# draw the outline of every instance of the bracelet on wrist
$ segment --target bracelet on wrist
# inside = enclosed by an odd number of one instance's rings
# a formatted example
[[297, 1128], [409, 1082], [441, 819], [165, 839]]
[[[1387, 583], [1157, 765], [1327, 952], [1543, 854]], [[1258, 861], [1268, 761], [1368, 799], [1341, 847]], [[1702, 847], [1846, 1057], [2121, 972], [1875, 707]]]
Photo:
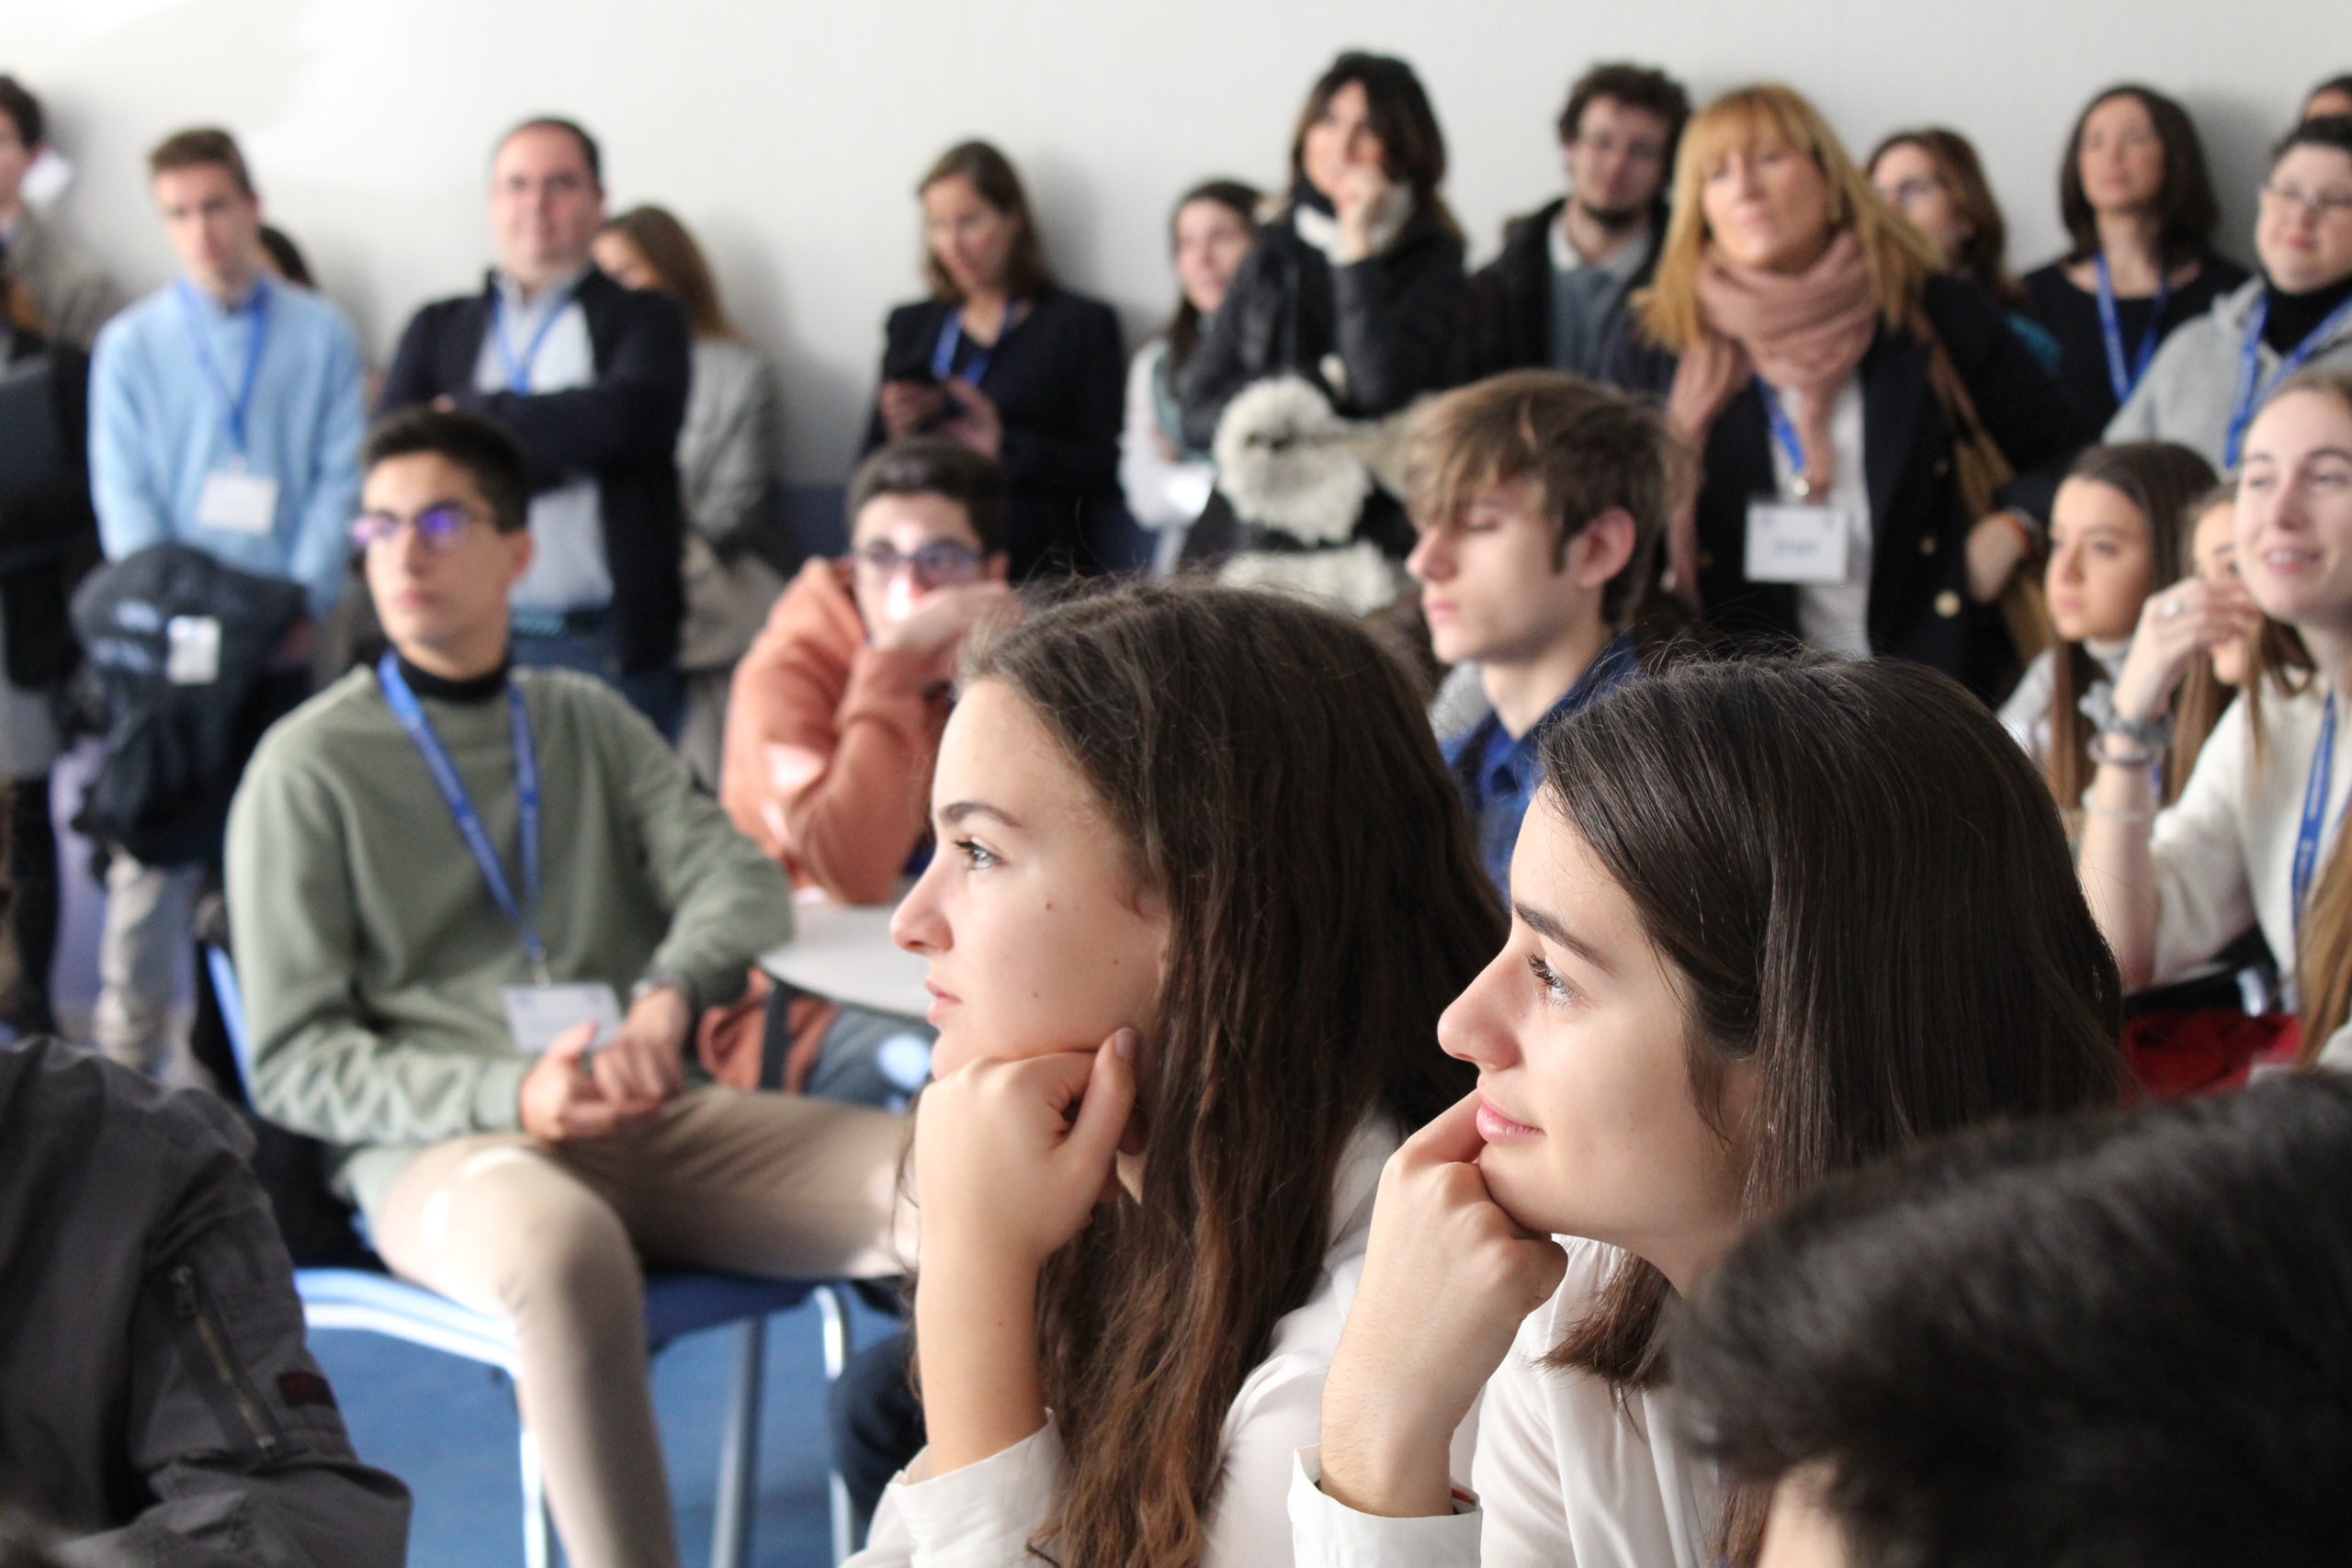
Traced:
[[2116, 729], [2102, 729], [2086, 747], [2089, 757], [2095, 763], [2137, 769], [2153, 767], [2162, 756], [2162, 746]]
[[2086, 803], [2083, 808], [2087, 815], [2115, 821], [2152, 823], [2158, 814], [2153, 810], [2124, 810]]

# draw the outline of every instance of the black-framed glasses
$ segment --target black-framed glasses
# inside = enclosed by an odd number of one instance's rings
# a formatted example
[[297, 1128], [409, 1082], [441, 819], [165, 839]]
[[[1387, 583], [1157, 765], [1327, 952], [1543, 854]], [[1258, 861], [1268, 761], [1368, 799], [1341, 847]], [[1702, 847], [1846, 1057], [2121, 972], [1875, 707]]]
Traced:
[[427, 506], [409, 519], [388, 510], [372, 511], [354, 519], [348, 526], [348, 535], [355, 547], [364, 550], [394, 538], [403, 525], [413, 525], [430, 549], [446, 552], [455, 548], [468, 527], [478, 519], [470, 510], [457, 502], [442, 502]]
[[917, 580], [927, 585], [957, 584], [968, 581], [977, 575], [982, 557], [981, 552], [967, 545], [949, 540], [940, 540], [926, 544], [910, 554], [902, 553], [888, 540], [876, 540], [853, 550], [852, 555], [858, 567], [880, 578], [889, 578], [904, 568], [910, 566]]

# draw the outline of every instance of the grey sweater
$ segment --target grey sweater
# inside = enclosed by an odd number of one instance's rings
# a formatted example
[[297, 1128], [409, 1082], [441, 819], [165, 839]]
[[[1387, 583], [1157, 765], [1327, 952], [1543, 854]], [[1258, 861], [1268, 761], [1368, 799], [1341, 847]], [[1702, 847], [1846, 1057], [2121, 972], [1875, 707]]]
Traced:
[[[253, 1054], [255, 1105], [270, 1120], [335, 1145], [337, 1189], [371, 1211], [416, 1150], [446, 1138], [518, 1126], [520, 1085], [532, 1062], [511, 1044], [501, 989], [529, 978], [517, 931], [493, 901], [417, 750], [386, 704], [372, 669], [354, 671], [272, 728], [257, 750], [232, 807], [227, 846], [228, 903]], [[605, 685], [567, 671], [519, 671], [542, 776], [542, 938], [557, 981], [606, 981], [622, 994], [655, 972], [685, 979], [707, 1004], [738, 996], [754, 956], [791, 937], [791, 903], [785, 877], [693, 784], [650, 728]], [[503, 697], [471, 704], [426, 699], [424, 707], [449, 753], [519, 896], [518, 806]]]
[[[2265, 286], [2258, 276], [2217, 300], [2208, 313], [2177, 328], [2165, 339], [2139, 385], [2109, 423], [2104, 439], [2110, 443], [2144, 440], [2170, 440], [2196, 450], [2219, 468], [2223, 464], [2226, 437], [2239, 383], [2247, 322]], [[2318, 347], [2309, 365], [2339, 368], [2352, 367], [2352, 324], [2346, 325]], [[2258, 349], [2260, 386], [2277, 377], [2280, 356], [2266, 344]]]

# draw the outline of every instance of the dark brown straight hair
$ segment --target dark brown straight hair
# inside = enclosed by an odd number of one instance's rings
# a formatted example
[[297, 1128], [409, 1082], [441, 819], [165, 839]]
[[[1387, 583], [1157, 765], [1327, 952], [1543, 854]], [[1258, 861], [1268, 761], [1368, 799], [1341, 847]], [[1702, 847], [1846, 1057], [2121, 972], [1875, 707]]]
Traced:
[[[2168, 442], [2135, 442], [2089, 446], [2070, 466], [2065, 478], [2101, 484], [2123, 496], [2137, 510], [2149, 535], [2151, 553], [2150, 594], [2177, 583], [2184, 574], [2186, 530], [2194, 525], [2193, 505], [2213, 488], [2217, 476], [2204, 457], [2187, 447]], [[2080, 708], [2081, 698], [2101, 676], [2095, 658], [2079, 643], [2060, 639], [2052, 645], [2052, 680], [2048, 718], [2050, 734], [2043, 765], [2052, 793], [2063, 814], [2076, 812], [2096, 770], [2087, 751], [2095, 727]], [[2186, 773], [2177, 752], [2168, 750], [2163, 761], [2162, 801], [2167, 805], [2177, 798]]]
[[[1184, 193], [1170, 210], [1169, 234], [1171, 255], [1176, 248], [1176, 225], [1184, 209], [1196, 203], [1214, 203], [1233, 214], [1254, 238], [1260, 226], [1257, 209], [1264, 197], [1256, 187], [1236, 179], [1220, 178], [1205, 181]], [[1203, 313], [1180, 288], [1178, 306], [1166, 331], [1168, 348], [1164, 372], [1171, 385], [1196, 348], [1204, 327]]]
[[2220, 216], [2199, 135], [2192, 119], [2180, 103], [2145, 85], [2126, 83], [2106, 88], [2087, 102], [2069, 135], [2060, 171], [2061, 216], [2074, 246], [2065, 258], [2069, 264], [2087, 261], [2100, 251], [2096, 217], [2083, 186], [2080, 171], [2081, 146], [2088, 118], [2098, 107], [2117, 97], [2129, 96], [2139, 102], [2147, 113], [2163, 149], [2165, 179], [2155, 198], [2160, 227], [2158, 244], [2164, 265], [2172, 266], [2204, 256]]
[[1139, 1049], [1136, 1113], [1148, 1132], [1140, 1200], [1111, 1202], [1050, 1264], [1040, 1290], [1040, 1346], [1046, 1403], [1056, 1411], [1071, 1464], [1035, 1550], [1069, 1568], [1190, 1568], [1200, 1561], [1222, 1455], [1222, 1425], [1245, 1376], [1267, 1354], [1274, 1324], [1314, 1292], [1332, 1235], [1334, 1176], [1351, 1137], [1370, 1119], [1415, 1129], [1470, 1091], [1476, 1074], [1435, 1045], [1437, 1018], [1501, 945], [1505, 922], [1421, 707], [1401, 666], [1351, 620], [1283, 597], [1193, 582], [1132, 582], [1051, 607], [973, 645], [963, 681], [1001, 681], [1032, 707], [1089, 785], [1129, 849], [1135, 880], [1166, 902], [1170, 957], [1156, 1019]]
[[[1692, 1095], [1726, 1140], [1745, 1142], [1744, 1212], [1767, 1214], [1821, 1179], [1964, 1124], [2115, 1103], [2122, 1078], [2117, 1042], [2121, 989], [2114, 960], [2084, 900], [2051, 796], [2026, 757], [1987, 709], [1951, 678], [1907, 660], [1840, 661], [1804, 657], [1679, 663], [1632, 683], [1553, 728], [1543, 746], [1545, 784], [1534, 809], [1559, 813], [1625, 892], [1686, 997]], [[1662, 1311], [1671, 1291], [1657, 1268], [1630, 1255], [1550, 1362], [1598, 1374], [1623, 1391], [1663, 1381]], [[1736, 1060], [1752, 1064], [1755, 1105], [1744, 1129], [1721, 1122], [1724, 1071]]]
[[663, 207], [641, 204], [609, 219], [605, 231], [618, 234], [636, 249], [659, 279], [661, 288], [676, 298], [684, 308], [695, 338], [740, 340], [741, 335], [723, 308], [714, 276], [703, 250], [681, 220]]
[[2020, 310], [2026, 302], [2022, 286], [2008, 269], [2006, 257], [2007, 224], [1973, 144], [1962, 133], [1945, 127], [1919, 127], [1893, 132], [1880, 142], [1862, 165], [1868, 174], [1888, 152], [1904, 145], [1918, 147], [1936, 164], [1939, 176], [1970, 227], [1970, 234], [1951, 261], [1952, 270], [1973, 280], [2004, 307]]
[[[917, 196], [949, 177], [965, 179], [989, 206], [1017, 223], [1017, 231], [1007, 257], [1004, 288], [1010, 300], [1032, 300], [1052, 285], [1033, 209], [1020, 176], [1010, 160], [991, 143], [976, 140], [958, 143], [941, 154], [917, 185]], [[925, 240], [922, 254], [923, 276], [935, 299], [955, 302], [962, 299], [962, 292]]]
[[1383, 144], [1386, 176], [1411, 190], [1418, 212], [1425, 214], [1458, 238], [1461, 230], [1440, 191], [1449, 165], [1445, 141], [1426, 90], [1409, 63], [1396, 57], [1353, 51], [1341, 53], [1312, 86], [1297, 121], [1289, 154], [1294, 186], [1306, 183], [1304, 151], [1307, 130], [1324, 115], [1334, 96], [1350, 84], [1361, 86], [1366, 98], [1369, 124]]

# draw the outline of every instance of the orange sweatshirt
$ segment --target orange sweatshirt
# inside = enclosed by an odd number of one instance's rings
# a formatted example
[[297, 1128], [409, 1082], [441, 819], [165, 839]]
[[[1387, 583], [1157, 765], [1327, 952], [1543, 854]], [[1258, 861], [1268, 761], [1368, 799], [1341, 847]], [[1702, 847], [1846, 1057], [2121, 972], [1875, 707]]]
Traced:
[[797, 885], [818, 886], [845, 904], [886, 904], [925, 829], [933, 770], [949, 706], [951, 664], [945, 659], [871, 648], [851, 589], [849, 562], [816, 558], [806, 565], [780, 599], [733, 676], [721, 773], [720, 802], [738, 827], [781, 863]]

